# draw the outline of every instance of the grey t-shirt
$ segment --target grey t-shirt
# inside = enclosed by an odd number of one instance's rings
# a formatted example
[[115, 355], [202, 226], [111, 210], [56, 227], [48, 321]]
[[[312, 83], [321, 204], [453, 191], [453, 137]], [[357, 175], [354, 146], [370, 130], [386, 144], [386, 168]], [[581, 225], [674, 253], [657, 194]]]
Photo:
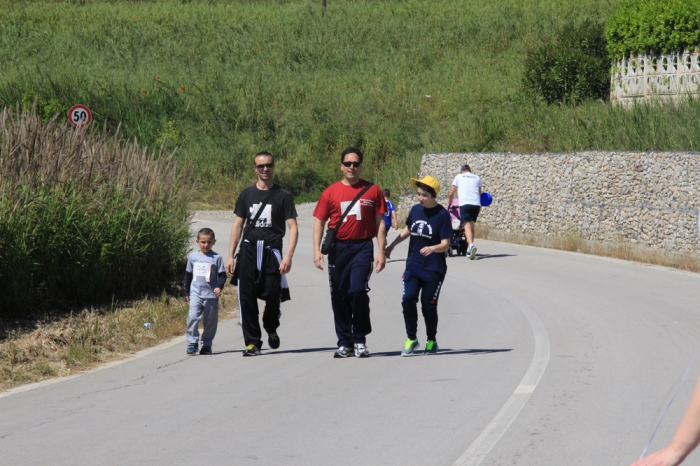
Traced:
[[221, 256], [214, 251], [204, 254], [198, 251], [194, 251], [188, 257], [186, 271], [193, 274], [193, 277], [190, 289], [190, 297], [198, 297], [207, 299], [216, 298], [214, 291], [218, 286], [218, 274], [225, 272], [223, 261]]

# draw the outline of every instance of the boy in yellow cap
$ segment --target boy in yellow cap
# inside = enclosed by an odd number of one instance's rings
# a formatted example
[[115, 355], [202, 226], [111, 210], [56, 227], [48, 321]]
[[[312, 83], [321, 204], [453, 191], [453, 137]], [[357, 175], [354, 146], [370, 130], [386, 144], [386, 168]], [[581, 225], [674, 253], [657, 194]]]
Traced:
[[437, 311], [437, 302], [447, 269], [445, 255], [452, 237], [452, 228], [450, 216], [447, 210], [437, 202], [437, 195], [440, 191], [440, 184], [433, 176], [427, 176], [420, 180], [413, 178], [409, 181], [417, 188], [418, 204], [413, 206], [406, 222], [406, 226], [399, 235], [386, 249], [385, 256], [389, 258], [395, 246], [410, 236], [409, 249], [403, 279], [403, 291], [402, 304], [407, 336], [402, 356], [412, 356], [420, 345], [417, 338], [417, 305], [419, 293], [427, 332], [427, 340], [424, 355], [437, 354], [438, 348], [436, 338], [438, 318]]

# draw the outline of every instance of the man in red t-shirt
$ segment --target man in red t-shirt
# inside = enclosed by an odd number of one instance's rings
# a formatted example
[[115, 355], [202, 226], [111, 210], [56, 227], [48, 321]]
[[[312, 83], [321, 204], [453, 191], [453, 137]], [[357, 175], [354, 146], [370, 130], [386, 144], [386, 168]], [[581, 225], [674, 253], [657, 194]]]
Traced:
[[[332, 305], [339, 348], [333, 356], [337, 358], [344, 358], [350, 355], [354, 345], [355, 357], [370, 357], [366, 344], [366, 337], [371, 331], [368, 282], [373, 268], [379, 273], [385, 266], [386, 227], [383, 218], [386, 208], [385, 199], [379, 186], [372, 185], [355, 204], [345, 217], [337, 233], [336, 243], [328, 256], [328, 264]], [[361, 151], [352, 147], [345, 150], [341, 156], [341, 169], [344, 179], [329, 186], [321, 195], [314, 212], [315, 221], [313, 237], [314, 263], [321, 271], [325, 263], [320, 247], [325, 225], [330, 218], [329, 228], [334, 228], [338, 225], [340, 218], [352, 201], [369, 182], [360, 178], [363, 155]], [[372, 239], [377, 236], [378, 253], [374, 260], [374, 245]]]

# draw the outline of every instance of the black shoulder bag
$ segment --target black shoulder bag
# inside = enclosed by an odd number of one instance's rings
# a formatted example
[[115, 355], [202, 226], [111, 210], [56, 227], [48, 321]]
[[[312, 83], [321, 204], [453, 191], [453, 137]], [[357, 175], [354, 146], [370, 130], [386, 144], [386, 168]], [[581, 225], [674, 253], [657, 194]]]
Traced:
[[231, 285], [236, 286], [238, 281], [239, 261], [239, 257], [243, 242], [247, 237], [250, 231], [254, 228], [255, 224], [266, 206], [271, 198], [273, 193], [271, 188], [262, 201], [260, 207], [255, 215], [246, 226], [243, 231], [240, 240], [238, 251], [234, 256], [235, 265], [233, 274], [230, 281]]
[[342, 214], [335, 228], [331, 229], [329, 228], [327, 231], [321, 247], [321, 253], [325, 255], [329, 254], [331, 250], [335, 247], [337, 233], [345, 218], [347, 214], [351, 211], [355, 204], [361, 197], [374, 183], [370, 183], [363, 188], [353, 200]]

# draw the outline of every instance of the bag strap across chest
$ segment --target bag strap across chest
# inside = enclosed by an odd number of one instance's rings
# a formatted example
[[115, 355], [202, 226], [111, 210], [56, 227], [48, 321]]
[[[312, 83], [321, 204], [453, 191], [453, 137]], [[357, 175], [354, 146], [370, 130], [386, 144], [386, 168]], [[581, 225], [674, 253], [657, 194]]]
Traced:
[[264, 209], [269, 202], [273, 194], [273, 190], [269, 189], [267, 193], [261, 202], [260, 207], [253, 218], [247, 223], [245, 227], [241, 236], [241, 245], [252, 229], [254, 228], [257, 221], [261, 215]]
[[361, 197], [364, 194], [369, 190], [369, 188], [373, 186], [373, 183], [370, 183], [362, 189], [356, 196], [348, 206], [342, 214], [334, 230], [338, 231], [348, 213], [351, 211], [356, 203]]

